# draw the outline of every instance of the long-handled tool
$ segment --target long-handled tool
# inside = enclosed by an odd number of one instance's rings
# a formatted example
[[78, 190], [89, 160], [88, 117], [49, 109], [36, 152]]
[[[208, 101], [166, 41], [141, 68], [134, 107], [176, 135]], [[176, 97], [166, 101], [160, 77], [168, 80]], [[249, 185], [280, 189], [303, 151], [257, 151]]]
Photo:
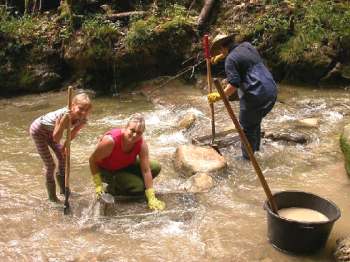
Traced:
[[[211, 58], [209, 46], [209, 38], [207, 34], [205, 34], [203, 40], [203, 44], [206, 61], [207, 69], [207, 76], [208, 88], [208, 92], [211, 93], [212, 91], [212, 80], [211, 67], [211, 63], [210, 58]], [[215, 136], [215, 123], [214, 108], [214, 104], [209, 102], [211, 114], [211, 119], [212, 135], [212, 139], [211, 143], [214, 144]]]
[[[70, 154], [71, 134], [71, 120], [69, 116], [68, 126], [67, 124], [66, 142], [65, 147], [66, 145], [66, 154], [65, 173], [65, 192], [64, 211], [65, 216], [69, 213], [70, 209], [69, 201], [70, 191], [69, 186], [70, 166]], [[68, 100], [67, 104], [69, 112], [71, 110], [72, 100], [72, 86], [68, 87]]]
[[214, 83], [224, 103], [229, 115], [233, 122], [238, 132], [242, 142], [244, 145], [257, 175], [262, 185], [272, 210], [274, 213], [278, 214], [278, 209], [276, 204], [274, 200], [268, 185], [257, 162], [250, 144], [237, 119], [229, 102], [219, 81], [220, 80], [214, 79]]

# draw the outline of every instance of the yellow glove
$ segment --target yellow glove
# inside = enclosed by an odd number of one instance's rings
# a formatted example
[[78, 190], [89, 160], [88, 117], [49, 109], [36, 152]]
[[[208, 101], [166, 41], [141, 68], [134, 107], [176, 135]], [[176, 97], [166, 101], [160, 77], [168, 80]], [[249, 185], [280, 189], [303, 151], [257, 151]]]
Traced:
[[102, 182], [101, 176], [100, 173], [97, 173], [92, 176], [93, 177], [93, 181], [95, 185], [95, 189], [96, 195], [98, 198], [104, 193]]
[[209, 93], [207, 96], [207, 100], [208, 98], [209, 103], [214, 103], [220, 100], [221, 98], [220, 94], [217, 92], [211, 92], [213, 93]]
[[163, 210], [165, 207], [165, 203], [162, 201], [158, 200], [155, 196], [155, 192], [153, 188], [150, 188], [145, 190], [145, 194], [148, 202], [148, 207], [153, 210]]
[[212, 65], [216, 64], [225, 58], [225, 55], [224, 54], [220, 54], [211, 58], [211, 64], [214, 64]]

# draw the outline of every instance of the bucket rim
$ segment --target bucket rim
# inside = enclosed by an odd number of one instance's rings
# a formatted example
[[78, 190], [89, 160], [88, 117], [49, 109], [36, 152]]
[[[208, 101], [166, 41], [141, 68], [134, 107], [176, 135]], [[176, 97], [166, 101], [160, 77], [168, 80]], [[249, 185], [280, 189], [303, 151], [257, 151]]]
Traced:
[[304, 191], [296, 190], [283, 190], [285, 191], [281, 191], [273, 193], [272, 196], [273, 197], [276, 195], [284, 193], [302, 193], [312, 195], [318, 198], [320, 198], [328, 202], [333, 206], [334, 206], [336, 210], [336, 214], [334, 218], [328, 220], [328, 221], [308, 222], [293, 220], [286, 218], [280, 216], [274, 213], [270, 207], [268, 199], [265, 200], [264, 205], [264, 209], [266, 209], [269, 214], [276, 218], [281, 219], [289, 223], [294, 224], [304, 224], [315, 225], [333, 223], [338, 220], [341, 216], [341, 212], [337, 205], [332, 201], [324, 197], [322, 197], [314, 193]]

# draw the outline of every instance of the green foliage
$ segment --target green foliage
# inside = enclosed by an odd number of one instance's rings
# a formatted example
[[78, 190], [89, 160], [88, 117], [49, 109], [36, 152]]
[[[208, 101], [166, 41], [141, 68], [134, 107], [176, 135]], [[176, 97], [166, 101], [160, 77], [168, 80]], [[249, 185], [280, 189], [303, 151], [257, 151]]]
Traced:
[[268, 4], [278, 4], [284, 1], [285, 0], [263, 0], [263, 4], [267, 5]]
[[273, 12], [267, 12], [267, 13], [259, 17], [255, 20], [253, 24], [249, 24], [243, 31], [243, 34], [247, 36], [251, 39], [253, 44], [257, 44], [262, 43], [264, 38], [274, 39], [278, 38], [280, 40], [286, 38], [288, 34], [289, 30], [289, 18], [282, 14], [276, 14]]
[[338, 4], [333, 1], [325, 1], [317, 0], [304, 7], [300, 13], [304, 15], [295, 18], [295, 29], [294, 34], [287, 43], [284, 44], [280, 53], [281, 59], [289, 63], [295, 63], [305, 59], [305, 54], [309, 57], [316, 57], [320, 55], [322, 46], [326, 44], [335, 42], [339, 39], [349, 39], [350, 35], [350, 30], [349, 26], [350, 18], [350, 10], [349, 6], [341, 5]]
[[34, 85], [35, 80], [32, 74], [28, 71], [23, 70], [20, 74], [19, 77], [19, 85], [23, 87], [32, 87], [33, 83]]
[[129, 31], [126, 38], [126, 45], [129, 50], [138, 50], [146, 48], [154, 43], [158, 40], [161, 34], [167, 31], [171, 31], [174, 37], [180, 37], [185, 34], [184, 27], [191, 24], [191, 18], [186, 18], [186, 10], [183, 6], [175, 4], [166, 8], [160, 13], [151, 16], [146, 19], [140, 19], [132, 21]]
[[84, 37], [84, 41], [87, 47], [85, 54], [87, 57], [96, 60], [100, 59], [107, 60], [112, 57], [113, 47], [113, 43], [117, 41], [119, 34], [119, 25], [105, 20], [100, 16], [93, 16], [95, 17], [90, 17], [83, 22], [81, 32]]
[[264, 51], [274, 45], [274, 56], [283, 63], [290, 64], [296, 64], [302, 61], [308, 61], [312, 63], [323, 63], [321, 60], [325, 61], [324, 46], [330, 49], [335, 45], [340, 45], [344, 49], [350, 49], [350, 3], [348, 3], [331, 0], [310, 0], [306, 2], [299, 0], [279, 1], [267, 0], [264, 2], [274, 6], [268, 9], [262, 14], [248, 23], [241, 32], [243, 36]]
[[126, 38], [126, 44], [129, 49], [139, 49], [146, 44], [146, 45], [151, 42], [153, 41], [153, 32], [157, 25], [157, 21], [156, 17], [152, 16], [146, 20], [142, 20], [142, 19], [132, 22], [131, 26]]
[[119, 25], [103, 19], [101, 16], [92, 16], [94, 17], [90, 17], [83, 22], [82, 28], [82, 32], [86, 38], [91, 39], [97, 39], [101, 41], [109, 41], [116, 40], [118, 35], [119, 35], [118, 32], [120, 29]]
[[7, 38], [11, 39], [18, 45], [26, 46], [30, 45], [36, 48], [36, 49], [40, 49], [48, 45], [58, 38], [59, 35], [62, 35], [60, 31], [62, 30], [66, 36], [71, 35], [71, 32], [68, 32], [65, 26], [58, 27], [55, 22], [51, 20], [44, 16], [42, 17], [37, 17], [26, 15], [19, 17], [14, 17], [8, 14], [4, 9], [0, 9], [0, 32]]

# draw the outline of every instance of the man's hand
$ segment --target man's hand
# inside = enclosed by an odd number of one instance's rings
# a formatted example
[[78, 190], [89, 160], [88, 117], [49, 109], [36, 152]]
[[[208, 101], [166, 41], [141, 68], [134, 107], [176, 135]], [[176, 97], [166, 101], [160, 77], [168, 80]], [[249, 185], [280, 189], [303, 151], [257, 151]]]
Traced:
[[211, 64], [215, 65], [216, 64], [221, 61], [225, 59], [225, 55], [224, 54], [220, 54], [211, 58]]
[[213, 93], [209, 93], [207, 96], [207, 100], [208, 98], [209, 103], [214, 103], [220, 100], [221, 98], [220, 94], [217, 92], [211, 92]]

